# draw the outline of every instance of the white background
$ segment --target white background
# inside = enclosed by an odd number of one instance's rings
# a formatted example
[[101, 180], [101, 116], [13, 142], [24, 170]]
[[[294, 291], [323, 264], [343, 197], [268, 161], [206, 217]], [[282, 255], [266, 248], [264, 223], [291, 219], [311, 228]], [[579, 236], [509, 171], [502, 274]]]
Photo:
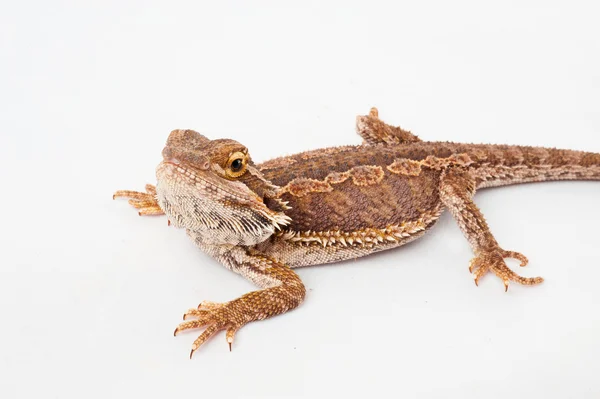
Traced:
[[361, 143], [354, 131], [354, 117], [378, 105], [382, 119], [409, 129], [424, 139], [553, 146], [600, 152], [600, 27], [596, 1], [410, 2], [250, 2], [12, 1], [0, 5], [0, 204], [2, 211], [0, 274], [0, 397], [9, 398], [191, 397], [196, 398], [247, 397], [596, 398], [600, 395], [599, 184], [591, 182], [549, 183], [483, 191], [476, 198], [497, 238], [506, 249], [521, 251], [530, 258], [530, 266], [518, 271], [527, 276], [543, 275], [547, 282], [535, 288], [512, 285], [506, 294], [500, 280], [489, 275], [476, 288], [467, 270], [472, 251], [448, 213], [428, 236], [406, 247], [353, 262], [298, 270], [309, 291], [304, 305], [286, 315], [248, 325], [238, 333], [230, 354], [222, 332], [188, 359], [195, 332], [171, 336], [184, 311], [205, 299], [226, 302], [254, 288], [196, 249], [182, 231], [167, 227], [165, 218], [141, 218], [123, 201], [111, 201], [115, 189], [142, 189], [153, 177], [167, 133], [174, 128], [195, 128], [212, 138], [231, 137], [247, 145], [256, 161], [312, 148]]

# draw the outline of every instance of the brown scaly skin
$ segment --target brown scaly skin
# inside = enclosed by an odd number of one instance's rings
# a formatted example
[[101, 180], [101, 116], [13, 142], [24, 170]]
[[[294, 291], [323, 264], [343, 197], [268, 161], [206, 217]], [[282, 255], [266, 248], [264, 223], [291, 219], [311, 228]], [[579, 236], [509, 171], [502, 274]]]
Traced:
[[245, 147], [234, 140], [211, 140], [191, 130], [174, 130], [170, 135], [163, 153], [163, 160], [157, 168], [157, 186], [146, 185], [146, 193], [119, 190], [113, 197], [127, 197], [141, 215], [167, 214], [170, 223], [185, 229], [190, 238], [202, 249], [228, 268], [254, 282], [261, 289], [225, 303], [204, 302], [185, 313], [184, 320], [174, 332], [203, 327], [204, 331], [194, 342], [190, 356], [209, 338], [220, 330], [226, 330], [226, 338], [231, 348], [235, 332], [245, 324], [283, 313], [298, 306], [305, 298], [305, 287], [292, 268], [352, 259], [405, 244], [421, 236], [434, 225], [445, 207], [451, 212], [476, 254], [469, 267], [477, 283], [489, 270], [502, 279], [507, 290], [509, 281], [530, 285], [541, 283], [543, 278], [524, 278], [509, 269], [503, 259], [511, 257], [519, 260], [524, 267], [528, 258], [517, 252], [503, 250], [493, 236], [481, 212], [472, 200], [477, 189], [519, 183], [555, 180], [600, 180], [600, 154], [576, 151], [501, 145], [482, 145], [439, 142], [424, 142], [410, 132], [382, 123], [373, 107], [369, 115], [357, 117], [357, 130], [364, 140], [363, 145], [321, 149], [272, 160], [259, 165], [253, 163]]

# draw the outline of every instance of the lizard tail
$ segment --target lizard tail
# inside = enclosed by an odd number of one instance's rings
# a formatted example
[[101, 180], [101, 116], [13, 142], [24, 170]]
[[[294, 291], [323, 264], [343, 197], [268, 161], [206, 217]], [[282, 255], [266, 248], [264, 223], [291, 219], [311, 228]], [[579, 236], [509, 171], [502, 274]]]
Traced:
[[484, 152], [486, 157], [478, 159], [475, 173], [479, 188], [503, 186], [505, 185], [535, 182], [566, 180], [600, 180], [600, 153], [533, 147], [507, 146], [488, 146]]

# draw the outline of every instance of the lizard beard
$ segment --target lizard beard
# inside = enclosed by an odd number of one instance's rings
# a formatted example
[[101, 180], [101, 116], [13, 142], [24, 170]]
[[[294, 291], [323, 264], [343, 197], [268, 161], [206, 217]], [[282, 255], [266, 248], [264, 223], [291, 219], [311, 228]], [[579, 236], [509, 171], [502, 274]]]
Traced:
[[288, 224], [290, 220], [285, 214], [271, 210], [251, 191], [242, 183], [224, 180], [217, 182], [215, 177], [205, 176], [180, 166], [162, 162], [157, 169], [157, 198], [159, 205], [174, 225], [192, 231], [204, 243], [209, 244], [254, 245], [265, 240], [283, 225]]

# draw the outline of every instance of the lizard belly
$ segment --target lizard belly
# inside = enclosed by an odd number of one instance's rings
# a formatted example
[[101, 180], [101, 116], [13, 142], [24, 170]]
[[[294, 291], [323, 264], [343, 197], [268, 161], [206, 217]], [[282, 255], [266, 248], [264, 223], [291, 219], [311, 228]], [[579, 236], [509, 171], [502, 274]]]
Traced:
[[323, 234], [319, 232], [308, 232], [294, 235], [289, 232], [281, 232], [271, 237], [267, 240], [252, 247], [263, 254], [286, 264], [293, 268], [307, 266], [337, 262], [362, 257], [377, 252], [402, 246], [420, 237], [436, 223], [443, 208], [440, 204], [433, 211], [414, 221], [406, 222], [383, 229], [365, 229], [347, 232], [343, 231], [331, 232]]

